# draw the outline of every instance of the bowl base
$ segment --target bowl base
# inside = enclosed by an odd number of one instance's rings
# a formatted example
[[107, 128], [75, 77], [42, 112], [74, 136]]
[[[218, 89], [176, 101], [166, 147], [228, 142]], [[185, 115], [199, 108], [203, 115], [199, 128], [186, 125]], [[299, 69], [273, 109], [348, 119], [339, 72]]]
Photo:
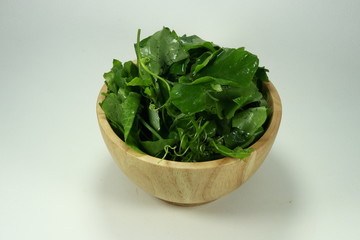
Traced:
[[181, 203], [173, 202], [158, 198], [158, 199], [171, 205], [179, 206], [184, 207], [191, 207], [198, 206], [210, 203], [216, 200], [217, 199], [205, 202], [197, 203]]

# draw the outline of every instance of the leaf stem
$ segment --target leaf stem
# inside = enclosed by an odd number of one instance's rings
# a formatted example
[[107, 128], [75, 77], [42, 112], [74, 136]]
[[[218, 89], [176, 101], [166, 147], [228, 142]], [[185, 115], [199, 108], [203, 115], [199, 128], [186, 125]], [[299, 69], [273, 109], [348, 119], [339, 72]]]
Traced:
[[141, 116], [138, 116], [142, 124], [156, 137], [160, 140], [164, 139], [149, 125], [146, 121], [141, 118]]

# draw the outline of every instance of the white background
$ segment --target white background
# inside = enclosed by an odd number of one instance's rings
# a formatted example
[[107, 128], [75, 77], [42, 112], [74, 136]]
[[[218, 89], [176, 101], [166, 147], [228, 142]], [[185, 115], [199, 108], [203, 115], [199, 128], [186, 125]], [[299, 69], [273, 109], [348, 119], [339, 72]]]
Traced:
[[[157, 239], [249, 239], [302, 240], [359, 239], [360, 203], [359, 111], [360, 71], [360, 1], [316, 1], [312, 0], [292, 1], [187, 1], [151, 1], [63, 0], [59, 1], [33, 0], [1, 0], [0, 5], [0, 228], [0, 239], [35, 239], [39, 240], [66, 239]], [[270, 69], [270, 78], [279, 91], [283, 104], [283, 119], [276, 143], [264, 164], [250, 180], [236, 191], [210, 204], [186, 208], [169, 205], [148, 195], [131, 183], [113, 162], [102, 140], [95, 115], [95, 105], [98, 92], [103, 83], [102, 74], [110, 69], [113, 57], [123, 61], [135, 59], [133, 48], [138, 27], [142, 29], [143, 38], [152, 34], [166, 25], [181, 34], [194, 34], [225, 47], [244, 47], [259, 56], [261, 64]]]

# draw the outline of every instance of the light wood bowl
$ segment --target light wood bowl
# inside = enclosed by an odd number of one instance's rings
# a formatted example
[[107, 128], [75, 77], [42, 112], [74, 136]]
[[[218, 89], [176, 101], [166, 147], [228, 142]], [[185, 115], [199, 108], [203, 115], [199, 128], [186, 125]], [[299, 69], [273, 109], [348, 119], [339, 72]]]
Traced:
[[270, 104], [272, 109], [272, 115], [267, 129], [263, 136], [251, 146], [254, 150], [249, 157], [245, 161], [234, 158], [227, 157], [220, 159], [211, 161], [190, 163], [188, 162], [177, 162], [159, 159], [146, 154], [142, 154], [130, 148], [115, 134], [107, 120], [105, 115], [98, 103], [103, 101], [104, 97], [101, 93], [106, 92], [107, 88], [103, 86], [98, 97], [96, 107], [98, 121], [103, 138], [112, 157], [120, 168], [127, 176], [132, 181], [140, 188], [146, 192], [160, 199], [173, 204], [187, 206], [204, 204], [215, 200], [231, 192], [240, 186], [256, 172], [268, 154], [272, 146], [278, 131], [281, 119], [282, 112], [281, 101], [276, 89], [271, 82], [265, 82], [264, 86]]

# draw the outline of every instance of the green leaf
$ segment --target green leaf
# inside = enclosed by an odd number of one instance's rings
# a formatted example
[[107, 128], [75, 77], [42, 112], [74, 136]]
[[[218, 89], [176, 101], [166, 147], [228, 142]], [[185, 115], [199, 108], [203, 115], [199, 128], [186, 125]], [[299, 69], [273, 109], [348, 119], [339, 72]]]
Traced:
[[243, 95], [234, 99], [233, 100], [233, 101], [235, 104], [232, 103], [227, 105], [227, 107], [225, 110], [225, 115], [227, 119], [232, 119], [234, 116], [236, 111], [248, 104], [251, 103], [260, 101], [263, 97], [261, 93], [259, 91], [255, 90], [252, 92], [250, 92], [250, 91]]
[[213, 119], [212, 122], [211, 120], [207, 126], [206, 125], [205, 131], [207, 135], [207, 137], [209, 137], [210, 138], [215, 136], [216, 134], [217, 129], [217, 125], [215, 121]]
[[232, 120], [232, 127], [235, 127], [249, 134], [254, 134], [265, 122], [267, 118], [267, 109], [264, 107], [258, 107], [254, 108], [250, 108], [239, 113], [235, 115], [233, 119]]
[[225, 146], [229, 147], [230, 148], [234, 148], [241, 145], [241, 143], [243, 143], [247, 141], [249, 137], [249, 134], [245, 134], [247, 133], [237, 128], [233, 128], [230, 133], [229, 133], [224, 136], [224, 140]]
[[113, 61], [113, 66], [109, 72], [105, 73], [104, 73], [103, 77], [105, 78], [105, 82], [108, 88], [108, 92], [111, 93], [117, 93], [122, 96], [121, 97], [122, 101], [126, 98], [128, 93], [130, 92], [128, 88], [126, 86], [127, 79], [129, 76], [132, 80], [133, 76], [137, 75], [137, 68], [134, 64], [130, 62], [126, 62], [124, 66], [123, 66], [121, 62], [115, 59]]
[[170, 70], [169, 68], [169, 73], [172, 74], [178, 75], [182, 75], [186, 74], [188, 64], [189, 64], [190, 59], [189, 58], [186, 58], [186, 59], [175, 63], [171, 65]]
[[129, 86], [142, 86], [147, 87], [152, 85], [152, 81], [148, 79], [138, 78], [140, 77], [136, 77], [131, 80], [131, 81], [126, 84]]
[[247, 86], [251, 82], [258, 67], [258, 57], [246, 51], [242, 48], [236, 49], [226, 48], [219, 53], [214, 61], [205, 68], [200, 71], [197, 76], [200, 77], [209, 76], [215, 78], [222, 79], [230, 81], [239, 86]]
[[116, 93], [121, 85], [121, 75], [123, 68], [122, 63], [119, 61], [115, 59], [113, 61], [113, 66], [111, 70], [103, 75], [106, 84], [109, 92]]
[[265, 131], [263, 127], [259, 127], [253, 134], [250, 134], [238, 128], [233, 128], [231, 132], [230, 133], [225, 135], [224, 138], [225, 146], [230, 148], [234, 148], [239, 146], [243, 148], [245, 148], [249, 146], [260, 137], [263, 135], [264, 131]]
[[237, 87], [239, 86], [239, 84], [233, 81], [225, 79], [212, 77], [210, 76], [203, 76], [205, 77], [201, 77], [197, 78], [194, 80], [193, 81], [189, 80], [188, 84], [194, 85], [199, 84], [203, 84], [205, 83], [210, 84], [214, 84], [225, 85]]
[[265, 131], [263, 127], [259, 127], [261, 128], [258, 128], [254, 134], [245, 142], [240, 145], [243, 148], [245, 148], [249, 146], [256, 141], [263, 135]]
[[122, 124], [121, 121], [121, 113], [122, 111], [121, 102], [117, 95], [113, 93], [108, 93], [110, 94], [106, 94], [106, 96], [102, 103], [100, 105], [104, 112], [106, 116], [116, 128], [117, 129], [123, 133], [124, 133], [124, 129]]
[[130, 89], [126, 87], [121, 87], [123, 88], [119, 88], [117, 94], [119, 98], [121, 101], [122, 103], [125, 100], [131, 91]]
[[138, 138], [139, 136], [139, 135], [138, 131], [134, 131], [134, 129], [132, 129], [129, 134], [126, 141], [126, 144], [133, 149], [138, 152], [143, 153], [145, 153], [139, 148], [141, 145], [141, 144]]
[[215, 151], [225, 156], [234, 157], [234, 158], [243, 159], [251, 155], [252, 149], [243, 149], [240, 147], [238, 147], [234, 149], [233, 150], [225, 146], [215, 142], [216, 141], [211, 141], [212, 146], [215, 148]]
[[256, 79], [257, 79], [261, 82], [269, 82], [269, 79], [267, 75], [267, 71], [268, 72], [270, 71], [264, 67], [259, 67], [257, 70], [255, 75]]
[[192, 73], [194, 75], [198, 73], [201, 70], [207, 66], [210, 62], [212, 60], [223, 50], [221, 49], [220, 49], [216, 51], [211, 53], [212, 52], [205, 52], [198, 58], [196, 60], [192, 68], [193, 68]]
[[159, 139], [161, 140], [151, 141], [142, 141], [141, 143], [145, 151], [151, 155], [155, 156], [157, 155], [165, 149], [165, 146], [169, 145], [170, 146], [174, 145], [178, 140], [174, 139]]
[[223, 90], [220, 84], [210, 84], [212, 89], [216, 91], [217, 92], [222, 92]]
[[213, 52], [217, 50], [218, 48], [219, 47], [211, 42], [209, 42], [204, 40], [195, 35], [189, 36], [183, 35], [185, 36], [180, 37], [179, 39], [182, 44], [183, 45], [185, 50], [188, 51], [192, 49], [203, 48], [209, 49], [209, 50]]
[[177, 83], [173, 87], [170, 93], [170, 97], [173, 104], [185, 114], [193, 114], [205, 110], [206, 106], [206, 101], [207, 93], [206, 95], [207, 86], [201, 84], [195, 85], [188, 85]]
[[188, 54], [179, 41], [178, 37], [174, 31], [170, 31], [169, 29], [164, 27], [162, 30], [143, 40], [139, 42], [140, 48], [140, 52], [142, 59], [140, 59], [148, 68], [152, 72], [157, 75], [163, 73], [165, 68], [168, 67], [174, 63], [185, 59], [189, 56]]
[[213, 94], [215, 98], [219, 99], [219, 103], [224, 112], [226, 119], [232, 119], [234, 115], [237, 111], [245, 106], [250, 103], [258, 102], [262, 99], [262, 95], [257, 88], [255, 84], [251, 82], [248, 86], [244, 87], [235, 87], [223, 86], [222, 91], [218, 91]]
[[254, 102], [259, 101], [261, 100], [263, 96], [262, 95], [259, 91], [255, 90], [256, 91], [250, 92], [250, 91], [245, 94], [238, 97], [232, 100], [238, 105], [239, 109], [247, 104]]
[[150, 108], [149, 106], [148, 111], [149, 121], [151, 125], [156, 131], [160, 131], [161, 126], [160, 125], [160, 120], [159, 111], [153, 108]]
[[125, 100], [121, 105], [121, 107], [119, 110], [120, 117], [120, 121], [122, 125], [124, 128], [124, 135], [125, 141], [126, 141], [131, 129], [140, 104], [140, 100], [141, 96], [137, 93], [133, 92], [130, 92], [128, 96]]
[[116, 125], [118, 129], [119, 129], [123, 132], [125, 141], [126, 141], [131, 129], [139, 106], [140, 100], [140, 95], [134, 92], [130, 92], [128, 96], [123, 103], [116, 94], [112, 93], [108, 94], [102, 103], [101, 106], [105, 113], [108, 119]]
[[128, 61], [124, 63], [124, 67], [123, 68], [127, 78], [130, 79], [134, 79], [132, 78], [138, 77], [138, 69], [136, 65], [131, 61]]

